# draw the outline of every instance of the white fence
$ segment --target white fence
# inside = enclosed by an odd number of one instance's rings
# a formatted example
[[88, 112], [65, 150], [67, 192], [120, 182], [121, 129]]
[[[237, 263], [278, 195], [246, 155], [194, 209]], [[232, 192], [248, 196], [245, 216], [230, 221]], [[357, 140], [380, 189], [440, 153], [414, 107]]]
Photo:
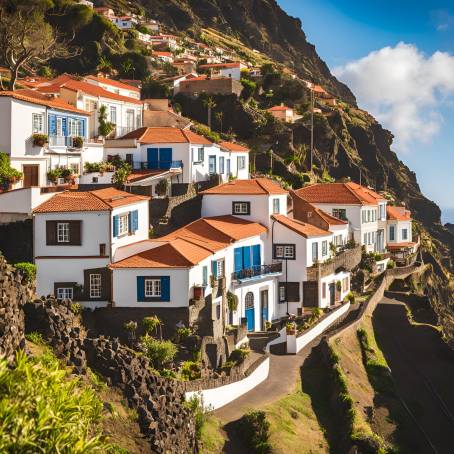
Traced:
[[287, 334], [287, 354], [294, 354], [298, 353], [298, 352], [326, 330], [330, 326], [335, 322], [349, 310], [350, 306], [350, 302], [347, 302], [324, 318], [318, 323], [313, 327], [300, 336]]
[[224, 406], [240, 397], [254, 388], [268, 378], [270, 363], [270, 359], [268, 356], [252, 373], [243, 379], [220, 387], [210, 389], [186, 392], [185, 395], [186, 400], [190, 400], [193, 396], [197, 396], [201, 401], [205, 409], [210, 410], [215, 410]]

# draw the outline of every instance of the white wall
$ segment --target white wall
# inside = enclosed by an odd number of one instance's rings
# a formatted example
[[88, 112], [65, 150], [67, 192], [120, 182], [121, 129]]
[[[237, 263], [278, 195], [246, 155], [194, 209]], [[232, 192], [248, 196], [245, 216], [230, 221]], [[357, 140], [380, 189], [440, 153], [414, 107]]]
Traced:
[[[334, 284], [334, 288], [336, 285], [337, 281], [341, 281], [343, 283], [344, 279], [348, 279], [348, 285], [347, 290], [342, 290], [338, 299], [339, 301], [335, 300], [335, 304], [336, 303], [343, 300], [350, 291], [351, 283], [351, 276], [350, 272], [343, 271], [336, 274], [332, 274], [328, 276], [322, 278], [319, 283], [319, 307], [325, 308], [330, 306], [330, 292], [329, 288], [330, 284]], [[322, 287], [324, 283], [326, 286], [326, 295], [323, 299]], [[336, 292], [335, 287], [334, 290]]]
[[24, 188], [2, 193], [0, 193], [0, 213], [23, 213], [30, 214], [33, 209], [55, 195], [55, 193], [49, 193], [41, 194], [41, 189], [38, 187], [33, 187], [29, 188]]
[[2, 119], [0, 122], [0, 150], [8, 154], [11, 154], [12, 122], [12, 103], [11, 98], [5, 97], [0, 97], [0, 118]]
[[199, 391], [186, 392], [185, 395], [186, 400], [188, 400], [195, 396], [201, 400], [203, 407], [207, 410], [214, 410], [220, 408], [237, 399], [254, 388], [267, 379], [269, 372], [270, 359], [268, 357], [248, 376], [242, 380], [216, 388]]
[[[111, 184], [114, 172], [104, 172], [101, 176], [101, 172], [89, 172], [91, 173], [87, 173], [81, 174], [79, 181], [79, 184]], [[92, 180], [96, 177], [98, 179], [97, 183]]]
[[132, 89], [130, 90], [126, 88], [123, 88], [111, 85], [107, 83], [103, 83], [102, 81], [95, 80], [88, 78], [84, 80], [89, 83], [100, 87], [110, 92], [120, 94], [121, 96], [132, 97], [130, 98], [140, 99], [140, 92], [135, 91]]
[[230, 77], [236, 80], [240, 80], [241, 78], [241, 68], [239, 67], [235, 67], [231, 68], [221, 68], [220, 71], [219, 70], [221, 76], [226, 77]]
[[[412, 221], [399, 221], [393, 220], [387, 222], [387, 233], [388, 243], [392, 244], [394, 243], [411, 242], [413, 241], [412, 236]], [[390, 226], [394, 226], [395, 230], [395, 240], [391, 242], [389, 233], [390, 229]], [[408, 238], [406, 239], [403, 238], [403, 230], [407, 228]]]

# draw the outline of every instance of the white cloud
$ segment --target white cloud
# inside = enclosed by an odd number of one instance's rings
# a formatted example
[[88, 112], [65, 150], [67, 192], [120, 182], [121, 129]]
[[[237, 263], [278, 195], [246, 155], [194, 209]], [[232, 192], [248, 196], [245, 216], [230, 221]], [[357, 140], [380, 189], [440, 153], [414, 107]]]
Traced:
[[371, 53], [365, 57], [334, 69], [334, 74], [342, 81], [348, 84], [356, 95], [360, 106], [368, 110], [396, 136], [394, 148], [399, 151], [408, 151], [414, 142], [429, 143], [439, 131], [443, 122], [443, 117], [440, 111], [443, 104], [448, 104], [450, 96], [454, 94], [454, 56], [438, 51], [428, 57], [413, 45], [400, 43], [394, 47], [386, 47]]

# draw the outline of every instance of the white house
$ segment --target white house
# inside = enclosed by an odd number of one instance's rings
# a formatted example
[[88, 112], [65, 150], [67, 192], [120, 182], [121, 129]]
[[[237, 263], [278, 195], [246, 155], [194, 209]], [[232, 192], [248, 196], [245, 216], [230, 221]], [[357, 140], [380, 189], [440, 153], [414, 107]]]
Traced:
[[57, 167], [73, 168], [74, 174], [79, 174], [83, 164], [84, 154], [90, 154], [92, 146], [97, 147], [89, 142], [89, 114], [59, 99], [54, 99], [31, 90], [0, 91], [0, 116], [2, 120], [0, 124], [0, 150], [5, 152], [9, 155], [12, 166], [23, 173], [24, 178], [12, 187], [16, 188], [48, 185], [47, 172]]
[[[264, 246], [267, 229], [259, 223], [242, 219], [229, 215], [200, 219], [158, 240], [151, 240], [142, 246], [142, 250], [111, 264], [113, 284], [113, 304], [117, 307], [179, 308], [184, 307], [188, 308], [197, 301], [203, 300], [209, 313], [205, 323], [214, 322], [240, 324], [242, 318], [246, 318], [249, 331], [264, 330], [265, 322], [276, 318], [277, 277], [282, 273], [280, 264], [267, 266], [264, 260]], [[236, 296], [238, 306], [229, 308], [227, 301], [227, 291]], [[136, 246], [130, 246], [125, 252], [134, 250]]]
[[392, 206], [388, 205], [387, 208], [387, 248], [393, 255], [395, 259], [399, 260], [404, 259], [416, 251], [418, 243], [413, 240], [411, 212], [403, 206]]
[[296, 195], [327, 213], [339, 219], [348, 221], [350, 233], [357, 244], [364, 245], [368, 252], [385, 252], [387, 243], [386, 232], [386, 210], [387, 202], [385, 198], [371, 189], [364, 187], [352, 182], [346, 183], [331, 183], [310, 185], [294, 191]]
[[223, 77], [232, 78], [239, 81], [241, 78], [241, 70], [248, 68], [246, 65], [240, 62], [230, 62], [226, 63], [203, 64], [198, 67], [202, 70], [206, 70], [210, 71], [212, 75], [217, 75]]
[[270, 107], [272, 108], [266, 109], [277, 119], [289, 123], [293, 123], [303, 117], [295, 113], [294, 109], [282, 104], [281, 105]]
[[114, 17], [112, 21], [116, 26], [122, 30], [130, 30], [135, 28], [136, 24], [138, 24], [138, 20], [136, 18], [129, 16], [121, 16], [117, 17]]
[[70, 298], [89, 307], [105, 306], [111, 299], [111, 281], [107, 266], [113, 259], [119, 248], [148, 239], [149, 220], [148, 207], [149, 197], [131, 194], [111, 188], [93, 191], [83, 192], [66, 191], [55, 195], [34, 209], [34, 261], [37, 267], [36, 290], [39, 295], [53, 294], [59, 298]]
[[138, 99], [140, 100], [140, 88], [112, 79], [105, 77], [101, 77], [90, 75], [85, 78], [85, 81], [92, 84], [102, 88], [107, 91], [127, 97]]
[[133, 169], [181, 169], [181, 175], [176, 179], [181, 183], [192, 183], [210, 180], [210, 176], [221, 175], [223, 181], [227, 181], [231, 175], [239, 178], [247, 178], [249, 165], [248, 153], [245, 148], [235, 144], [231, 144], [231, 150], [227, 150], [228, 144], [224, 142], [222, 150], [218, 145], [212, 143], [206, 138], [186, 129], [167, 127], [148, 127], [138, 129], [118, 139], [106, 141], [104, 152], [106, 157], [117, 155], [132, 164]]

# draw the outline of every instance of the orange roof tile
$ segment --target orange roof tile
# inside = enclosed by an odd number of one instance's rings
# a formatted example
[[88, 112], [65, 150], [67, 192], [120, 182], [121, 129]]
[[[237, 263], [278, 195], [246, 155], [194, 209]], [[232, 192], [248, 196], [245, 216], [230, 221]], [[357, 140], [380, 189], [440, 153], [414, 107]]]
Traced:
[[282, 111], [293, 110], [293, 109], [287, 106], [274, 106], [268, 109], [267, 110], [272, 112], [273, 111]]
[[324, 230], [311, 224], [305, 223], [301, 221], [290, 218], [284, 215], [274, 215], [271, 217], [281, 224], [298, 234], [306, 238], [325, 236], [329, 236], [333, 234], [326, 230]]
[[192, 131], [179, 128], [167, 127], [142, 127], [123, 136], [122, 139], [137, 139], [139, 143], [149, 144], [158, 143], [189, 143], [211, 145], [212, 143], [204, 137], [194, 133]]
[[262, 177], [249, 180], [234, 180], [200, 192], [207, 195], [213, 194], [224, 195], [238, 194], [251, 195], [274, 194], [288, 194], [288, 192], [282, 188], [275, 182], [267, 178]]
[[103, 84], [110, 85], [114, 87], [121, 88], [127, 90], [134, 91], [140, 93], [140, 89], [137, 87], [127, 84], [121, 82], [113, 79], [103, 77], [99, 77], [91, 75], [86, 78], [92, 80], [93, 80]]
[[6, 97], [10, 97], [14, 99], [48, 107], [51, 108], [68, 111], [83, 115], [89, 116], [89, 113], [78, 109], [71, 105], [59, 99], [49, 99], [41, 94], [30, 90], [19, 90], [15, 91], [0, 91], [0, 96]]
[[264, 233], [268, 230], [261, 224], [234, 217], [230, 215], [207, 218], [202, 218], [155, 241], [164, 242], [164, 244], [124, 259], [109, 266], [113, 268], [161, 268], [192, 267], [214, 253], [227, 247], [235, 241], [248, 238]]
[[208, 64], [204, 64], [199, 66], [199, 67], [204, 69], [215, 68], [233, 68], [240, 67], [241, 63], [239, 62], [233, 62], [229, 63], [224, 63]]
[[406, 221], [410, 221], [411, 219], [411, 212], [404, 207], [389, 206], [388, 204], [387, 209], [387, 218], [390, 220]]
[[390, 250], [395, 250], [399, 249], [410, 248], [414, 247], [417, 243], [413, 242], [404, 242], [400, 243], [388, 243], [386, 247]]
[[130, 204], [145, 200], [149, 200], [150, 197], [132, 194], [112, 188], [107, 188], [98, 190], [81, 192], [67, 191], [56, 194], [45, 202], [38, 206], [32, 211], [35, 213], [62, 212], [101, 211], [109, 211], [113, 208]]
[[251, 151], [247, 148], [237, 143], [223, 141], [218, 143], [218, 145], [222, 148], [227, 150], [231, 152], [247, 152]]
[[378, 202], [386, 200], [381, 195], [370, 189], [352, 182], [346, 183], [320, 183], [304, 187], [295, 191], [296, 194], [305, 200], [311, 203], [327, 203], [340, 204], [363, 205], [377, 205]]

